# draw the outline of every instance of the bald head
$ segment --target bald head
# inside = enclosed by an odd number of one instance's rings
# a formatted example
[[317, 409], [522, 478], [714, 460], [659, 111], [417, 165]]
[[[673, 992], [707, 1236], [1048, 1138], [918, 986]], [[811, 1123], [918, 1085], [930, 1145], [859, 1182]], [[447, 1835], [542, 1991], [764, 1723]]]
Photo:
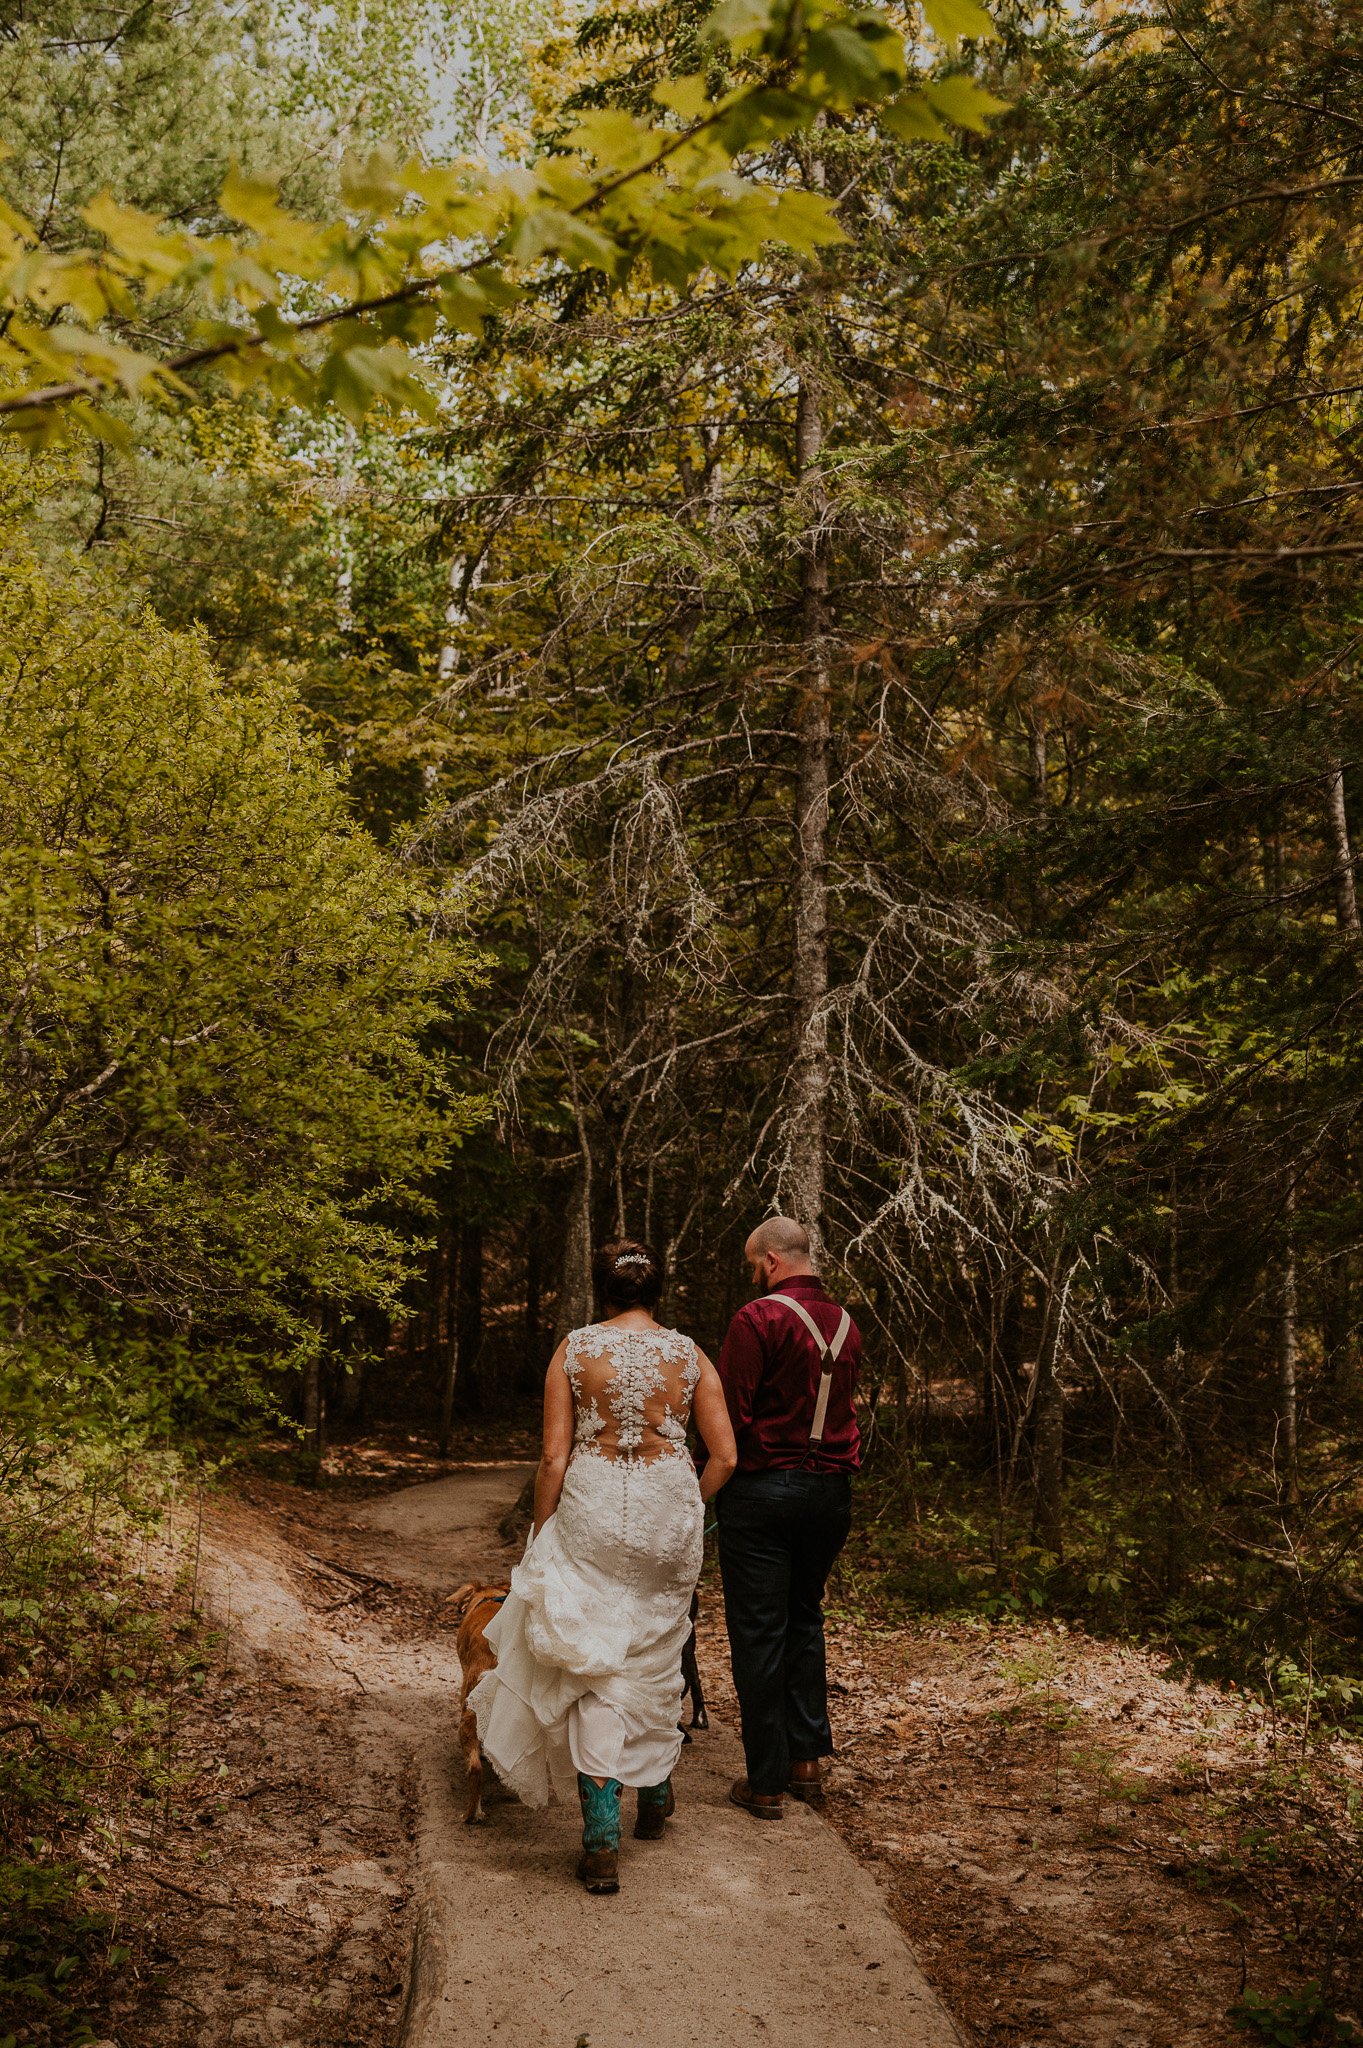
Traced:
[[767, 1219], [752, 1232], [745, 1248], [745, 1255], [750, 1259], [775, 1253], [788, 1257], [808, 1259], [810, 1247], [809, 1233], [801, 1224], [790, 1218], [775, 1216]]
[[746, 1242], [744, 1255], [750, 1267], [754, 1285], [769, 1291], [780, 1286], [784, 1280], [812, 1272], [809, 1231], [793, 1219], [778, 1216], [768, 1218], [753, 1231]]

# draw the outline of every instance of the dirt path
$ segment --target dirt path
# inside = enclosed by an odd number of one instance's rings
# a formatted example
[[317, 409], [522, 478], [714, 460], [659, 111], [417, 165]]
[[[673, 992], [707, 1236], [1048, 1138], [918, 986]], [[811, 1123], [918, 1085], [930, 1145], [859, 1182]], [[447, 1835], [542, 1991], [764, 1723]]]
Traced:
[[[505, 1578], [512, 1556], [495, 1531], [527, 1468], [507, 1463], [468, 1470], [321, 1516], [299, 1512], [288, 1535], [269, 1511], [240, 1501], [216, 1516], [207, 1543], [209, 1596], [242, 1686], [271, 1679], [320, 1724], [344, 1724], [344, 1745], [318, 1741], [345, 1781], [324, 1781], [316, 1866], [277, 1879], [271, 1897], [320, 1931], [294, 1981], [268, 1989], [240, 1968], [229, 1998], [192, 1993], [209, 2023], [191, 2037], [206, 2048], [229, 2042], [376, 2044], [392, 2035], [392, 1970], [372, 1965], [385, 1919], [411, 1921], [414, 1937], [399, 2034], [403, 2048], [687, 2048], [778, 2041], [790, 2048], [837, 2048], [878, 2038], [904, 2048], [957, 2048], [960, 2037], [924, 1979], [872, 1880], [819, 1817], [797, 1808], [780, 1828], [759, 1827], [727, 1804], [724, 1793], [741, 1766], [735, 1736], [720, 1724], [686, 1749], [678, 1777], [679, 1815], [661, 1845], [625, 1844], [619, 1897], [593, 1901], [572, 1883], [577, 1821], [565, 1808], [538, 1815], [500, 1801], [485, 1828], [463, 1827], [453, 1732], [458, 1673], [452, 1634], [437, 1623], [438, 1599], [465, 1578]], [[413, 1852], [401, 1838], [377, 1849], [363, 1837], [365, 1812], [396, 1836], [404, 1785], [411, 1803]]]

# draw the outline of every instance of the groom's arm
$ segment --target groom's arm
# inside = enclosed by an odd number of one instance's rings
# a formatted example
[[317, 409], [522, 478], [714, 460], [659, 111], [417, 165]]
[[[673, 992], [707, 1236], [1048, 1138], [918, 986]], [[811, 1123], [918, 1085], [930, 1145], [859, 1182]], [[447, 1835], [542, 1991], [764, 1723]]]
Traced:
[[758, 1329], [749, 1308], [744, 1307], [734, 1317], [724, 1340], [717, 1366], [740, 1455], [744, 1445], [744, 1434], [752, 1424], [758, 1390], [764, 1371], [764, 1356]]

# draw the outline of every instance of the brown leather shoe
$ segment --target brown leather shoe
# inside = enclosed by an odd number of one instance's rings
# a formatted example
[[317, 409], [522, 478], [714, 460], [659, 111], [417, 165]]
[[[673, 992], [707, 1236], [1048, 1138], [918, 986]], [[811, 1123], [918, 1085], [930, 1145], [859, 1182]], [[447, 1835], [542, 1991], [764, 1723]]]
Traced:
[[617, 1893], [619, 1889], [618, 1872], [618, 1851], [611, 1849], [584, 1852], [578, 1864], [576, 1874], [589, 1893], [606, 1895]]
[[793, 1797], [805, 1804], [818, 1807], [825, 1803], [825, 1794], [822, 1782], [820, 1763], [818, 1759], [794, 1761], [791, 1766], [788, 1790]]
[[783, 1799], [781, 1794], [770, 1795], [758, 1794], [752, 1791], [746, 1778], [735, 1781], [729, 1792], [730, 1802], [743, 1809], [756, 1819], [766, 1821], [780, 1821], [783, 1816]]

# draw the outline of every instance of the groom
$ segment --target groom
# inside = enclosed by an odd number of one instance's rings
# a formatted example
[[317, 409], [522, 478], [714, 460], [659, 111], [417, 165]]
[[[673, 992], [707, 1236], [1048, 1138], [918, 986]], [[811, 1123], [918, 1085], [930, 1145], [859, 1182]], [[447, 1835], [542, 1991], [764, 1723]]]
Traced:
[[716, 1497], [720, 1563], [747, 1772], [729, 1796], [756, 1819], [780, 1820], [786, 1791], [810, 1805], [822, 1803], [820, 1759], [834, 1750], [827, 1708], [822, 1600], [827, 1576], [850, 1531], [852, 1475], [860, 1464], [860, 1444], [852, 1397], [862, 1343], [852, 1319], [827, 1295], [811, 1264], [809, 1233], [794, 1220], [773, 1216], [748, 1238], [744, 1254], [760, 1297], [740, 1310], [729, 1327], [718, 1365], [738, 1446], [738, 1471]]

